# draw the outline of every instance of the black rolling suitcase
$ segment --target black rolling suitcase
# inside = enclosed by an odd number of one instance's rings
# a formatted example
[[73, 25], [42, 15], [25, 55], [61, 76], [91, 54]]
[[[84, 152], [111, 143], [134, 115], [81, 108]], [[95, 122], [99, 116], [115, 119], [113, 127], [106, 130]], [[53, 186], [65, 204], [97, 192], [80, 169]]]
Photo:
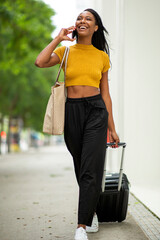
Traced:
[[[129, 182], [126, 175], [124, 174], [123, 173], [123, 166], [124, 152], [126, 145], [126, 143], [119, 143], [118, 145], [123, 147], [122, 149], [122, 153], [120, 171], [119, 173], [115, 173], [107, 174], [106, 176], [106, 162], [105, 160], [104, 173], [102, 184], [102, 189], [96, 211], [98, 217], [98, 221], [101, 222], [113, 222], [117, 221], [120, 222], [124, 220], [125, 220], [127, 212], [128, 205], [129, 191]], [[109, 146], [113, 145], [113, 143], [107, 143], [107, 150]], [[107, 158], [107, 151], [106, 153], [106, 160]]]

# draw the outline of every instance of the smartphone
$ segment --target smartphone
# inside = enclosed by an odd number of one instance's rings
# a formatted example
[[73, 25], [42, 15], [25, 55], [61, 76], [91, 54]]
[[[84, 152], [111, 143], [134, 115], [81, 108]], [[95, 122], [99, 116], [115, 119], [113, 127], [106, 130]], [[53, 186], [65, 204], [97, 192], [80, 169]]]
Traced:
[[77, 36], [77, 30], [74, 30], [72, 33], [72, 38], [78, 37]]

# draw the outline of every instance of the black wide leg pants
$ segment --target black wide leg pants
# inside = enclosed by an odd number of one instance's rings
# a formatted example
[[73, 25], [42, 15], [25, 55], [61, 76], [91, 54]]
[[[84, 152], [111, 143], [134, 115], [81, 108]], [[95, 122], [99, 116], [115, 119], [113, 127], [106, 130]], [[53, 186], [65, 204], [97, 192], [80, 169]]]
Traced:
[[78, 218], [78, 224], [83, 224], [89, 226], [91, 226], [92, 221], [94, 213], [95, 212], [101, 189], [106, 149], [107, 134], [108, 118], [108, 112], [106, 108], [105, 104], [102, 98], [101, 94], [82, 98], [67, 98], [65, 105], [65, 115], [64, 138], [67, 147], [73, 158], [74, 165], [77, 181], [79, 185], [79, 195]]

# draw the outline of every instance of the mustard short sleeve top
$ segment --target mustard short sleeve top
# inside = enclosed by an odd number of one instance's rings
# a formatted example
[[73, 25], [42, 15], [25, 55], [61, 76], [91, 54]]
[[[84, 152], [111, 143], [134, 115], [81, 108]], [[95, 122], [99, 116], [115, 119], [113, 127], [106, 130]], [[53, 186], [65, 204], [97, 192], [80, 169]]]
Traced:
[[[74, 44], [76, 45], [70, 46], [70, 48], [67, 65], [66, 75], [66, 79], [65, 83], [66, 87], [76, 85], [86, 85], [95, 87], [99, 88], [100, 81], [102, 77], [102, 73], [106, 72], [110, 68], [110, 64], [109, 57], [105, 52], [98, 49], [93, 46], [94, 45]], [[55, 48], [54, 53], [58, 55], [60, 62], [58, 63], [61, 63], [65, 49], [65, 46]], [[64, 71], [64, 67], [63, 65], [63, 69]]]

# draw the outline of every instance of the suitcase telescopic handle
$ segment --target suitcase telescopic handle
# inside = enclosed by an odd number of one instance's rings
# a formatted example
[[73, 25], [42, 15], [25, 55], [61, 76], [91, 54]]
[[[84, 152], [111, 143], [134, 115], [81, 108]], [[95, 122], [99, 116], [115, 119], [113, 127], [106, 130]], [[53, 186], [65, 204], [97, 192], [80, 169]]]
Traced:
[[[108, 142], [106, 146], [107, 148], [115, 145], [117, 144], [114, 142], [110, 142], [109, 144]], [[118, 146], [121, 146], [125, 148], [126, 147], [126, 143], [124, 142], [120, 142], [119, 141]]]
[[[118, 187], [118, 191], [120, 191], [122, 183], [123, 170], [124, 156], [124, 152], [126, 145], [126, 143], [124, 142], [119, 142], [118, 145], [119, 147], [123, 147], [122, 151], [121, 160], [120, 167], [119, 176]], [[107, 156], [106, 157], [104, 167], [104, 171], [102, 185], [102, 192], [106, 191], [105, 190], [105, 186], [106, 170], [106, 162]], [[114, 143], [107, 143], [106, 147], [108, 150], [108, 147], [110, 147], [114, 145], [116, 145], [116, 143], [112, 142]], [[107, 153], [105, 154], [107, 155]]]

